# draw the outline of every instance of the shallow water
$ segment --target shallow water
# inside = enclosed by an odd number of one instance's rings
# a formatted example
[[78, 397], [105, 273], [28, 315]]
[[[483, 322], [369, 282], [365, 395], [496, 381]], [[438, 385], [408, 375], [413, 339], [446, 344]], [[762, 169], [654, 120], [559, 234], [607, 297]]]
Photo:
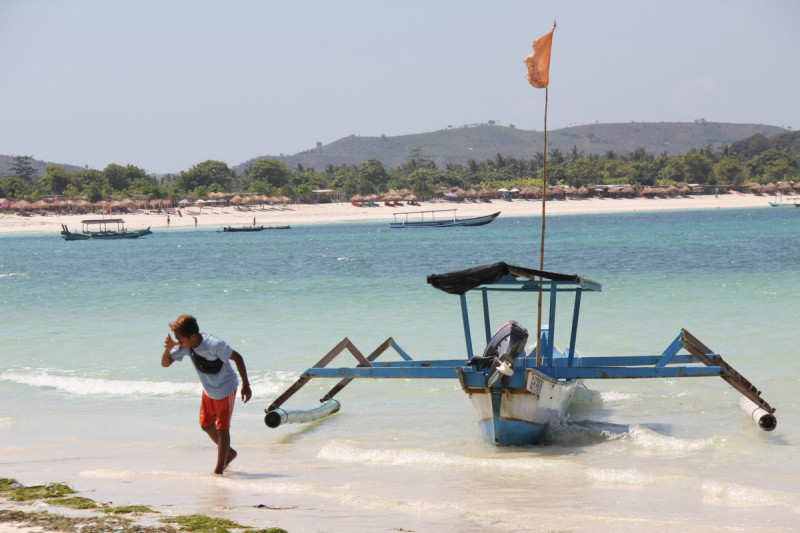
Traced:
[[[762, 209], [548, 217], [546, 270], [579, 274], [603, 284], [603, 292], [584, 295], [577, 348], [588, 355], [660, 354], [684, 326], [764, 391], [764, 397], [777, 408], [778, 430], [763, 433], [737, 408], [738, 394], [720, 379], [590, 381], [570, 409], [569, 418], [552, 427], [543, 446], [498, 449], [483, 443], [471, 405], [455, 380], [360, 380], [340, 393], [341, 413], [306, 426], [264, 427], [262, 410], [301, 373], [346, 335], [366, 354], [391, 335], [413, 358], [457, 358], [465, 355], [458, 299], [426, 286], [425, 276], [495, 261], [538, 267], [539, 218], [500, 218], [490, 226], [421, 231], [389, 230], [386, 224], [334, 224], [252, 234], [218, 234], [212, 231], [163, 231], [136, 241], [65, 242], [53, 235], [0, 237], [0, 475], [27, 483], [64, 480], [114, 503], [160, 503], [162, 512], [214, 512], [265, 527], [275, 522], [292, 531], [371, 531], [398, 528], [419, 531], [790, 531], [800, 523], [800, 428], [795, 391], [800, 383], [795, 289], [800, 281], [799, 209]], [[159, 362], [168, 322], [184, 311], [197, 315], [202, 330], [219, 335], [245, 356], [255, 397], [248, 405], [237, 402], [231, 436], [240, 456], [224, 478], [210, 476], [215, 457], [213, 445], [197, 426], [200, 387], [193, 369], [185, 363], [162, 369]], [[494, 328], [511, 319], [535, 329], [535, 296], [490, 296]], [[336, 382], [316, 379], [286, 406], [311, 406]], [[566, 298], [557, 317], [556, 342], [565, 346], [572, 302]], [[475, 352], [483, 349], [478, 297], [470, 296]], [[275, 511], [251, 508], [258, 504], [299, 509]], [[336, 362], [350, 366], [355, 360], [345, 352]]]

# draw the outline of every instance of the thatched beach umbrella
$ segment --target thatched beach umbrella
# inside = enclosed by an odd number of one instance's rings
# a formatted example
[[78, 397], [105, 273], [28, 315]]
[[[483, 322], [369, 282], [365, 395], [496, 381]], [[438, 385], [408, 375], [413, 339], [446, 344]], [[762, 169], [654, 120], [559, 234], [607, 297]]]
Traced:
[[466, 192], [466, 197], [473, 198], [477, 198], [478, 196], [478, 191], [477, 191], [473, 188]]
[[479, 197], [488, 197], [490, 194], [486, 188], [481, 188], [478, 192]]
[[588, 194], [589, 193], [588, 189], [584, 186], [581, 186], [578, 190], [578, 194], [582, 196], [584, 196]]
[[402, 199], [405, 201], [416, 201], [418, 197], [412, 194], [409, 194]]
[[675, 185], [671, 184], [666, 188], [666, 192], [670, 194], [673, 193], [678, 192], [679, 189], [678, 189]]
[[679, 190], [680, 193], [684, 195], [691, 193], [691, 189], [687, 186], [682, 186]]
[[45, 209], [51, 206], [50, 205], [49, 203], [43, 200], [38, 200], [32, 204], [32, 208], [41, 209]]
[[782, 182], [778, 184], [778, 189], [782, 191], [792, 190], [791, 189], [791, 187], [788, 182]]
[[631, 195], [636, 193], [635, 189], [629, 185], [627, 186], [621, 190], [621, 193]]
[[25, 200], [20, 200], [14, 204], [12, 209], [19, 210], [24, 210], [32, 208], [32, 204]]
[[364, 201], [364, 200], [363, 196], [357, 194], [352, 197], [351, 196], [351, 201], [355, 202], [359, 202]]
[[[127, 198], [119, 202], [120, 207], [125, 207], [125, 208], [134, 206], [134, 200], [130, 199], [131, 198]], [[84, 200], [80, 201], [83, 202], [83, 201]]]
[[366, 196], [365, 199], [367, 201], [374, 202], [379, 200], [379, 198], [377, 194], [371, 194], [373, 195]]
[[643, 195], [654, 195], [656, 194], [656, 190], [649, 186], [646, 186], [644, 190], [643, 191]]
[[793, 187], [795, 190], [800, 189], [800, 181], [794, 183]]
[[777, 189], [776, 185], [770, 182], [762, 188], [763, 191], [769, 192], [773, 191]]
[[[161, 205], [161, 199], [154, 199], [149, 202], [149, 204], [150, 206], [155, 207]], [[112, 205], [113, 207], [113, 202]]]
[[240, 204], [242, 201], [242, 197], [238, 195], [237, 195], [230, 199], [230, 203], [236, 204]]
[[399, 194], [405, 196], [409, 195], [412, 193], [409, 189], [405, 188], [403, 188], [396, 192]]
[[466, 193], [463, 189], [459, 188], [453, 193], [459, 198], [463, 198], [466, 197]]
[[134, 202], [137, 208], [147, 207], [148, 203], [146, 200], [138, 200]]

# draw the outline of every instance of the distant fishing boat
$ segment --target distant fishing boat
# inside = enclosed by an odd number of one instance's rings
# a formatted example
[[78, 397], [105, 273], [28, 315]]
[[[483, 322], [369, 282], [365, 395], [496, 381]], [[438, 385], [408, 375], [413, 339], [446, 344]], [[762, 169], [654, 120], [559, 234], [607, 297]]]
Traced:
[[248, 226], [236, 227], [230, 226], [221, 228], [221, 231], [216, 232], [256, 232], [266, 230], [271, 230], [290, 229], [290, 225], [282, 226], [262, 226]]
[[[133, 231], [125, 230], [123, 219], [91, 219], [81, 221], [82, 227], [82, 231], [78, 232], [71, 232], [65, 224], [62, 224], [62, 229], [61, 234], [65, 240], [77, 240], [106, 239], [110, 240], [117, 239], [130, 239], [152, 234], [149, 226], [143, 230]], [[116, 229], [108, 227], [116, 223]]]
[[[420, 211], [415, 212], [399, 213], [394, 214], [394, 222], [390, 223], [390, 228], [400, 229], [405, 228], [424, 228], [439, 227], [468, 226], [480, 226], [488, 224], [495, 220], [501, 212], [497, 212], [486, 216], [470, 218], [457, 218], [456, 213], [456, 209], [442, 210]], [[445, 213], [443, 212], [452, 213], [452, 216], [441, 217], [437, 218], [436, 213]]]

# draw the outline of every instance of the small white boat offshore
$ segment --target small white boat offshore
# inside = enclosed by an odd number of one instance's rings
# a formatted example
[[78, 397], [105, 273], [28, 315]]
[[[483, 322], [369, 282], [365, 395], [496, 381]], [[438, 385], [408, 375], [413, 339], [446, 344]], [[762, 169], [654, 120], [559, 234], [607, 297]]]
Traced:
[[[578, 385], [589, 379], [623, 379], [720, 377], [741, 393], [739, 405], [762, 430], [770, 431], [776, 428], [775, 410], [762, 398], [759, 390], [684, 328], [662, 353], [650, 355], [588, 357], [575, 350], [582, 293], [603, 291], [599, 283], [578, 276], [528, 269], [501, 262], [444, 274], [428, 276], [427, 283], [438, 289], [460, 297], [467, 357], [442, 360], [414, 360], [390, 337], [366, 357], [346, 337], [316, 364], [302, 373], [299, 379], [265, 409], [267, 426], [274, 428], [286, 423], [308, 422], [329, 416], [339, 411], [341, 403], [333, 397], [356, 378], [387, 379], [456, 379], [473, 404], [485, 443], [498, 446], [534, 445], [540, 442], [552, 420], [565, 415]], [[488, 299], [489, 293], [540, 293], [549, 297], [549, 321], [529, 343], [529, 332], [516, 321], [509, 321], [492, 334]], [[309, 409], [285, 409], [283, 404], [313, 378], [335, 378], [341, 380], [320, 401], [320, 405]], [[571, 292], [574, 300], [568, 347], [561, 350], [554, 343], [557, 295]], [[481, 356], [474, 355], [466, 295], [471, 292], [481, 296], [486, 347]], [[329, 363], [346, 349], [359, 361], [356, 367], [328, 368]], [[390, 346], [401, 356], [399, 361], [376, 361]]]
[[[464, 218], [458, 218], [456, 215], [456, 209], [448, 209], [446, 210], [435, 210], [398, 213], [394, 213], [394, 222], [390, 223], [390, 227], [395, 229], [414, 228], [453, 227], [460, 226], [464, 227], [485, 225], [492, 222], [499, 216], [500, 212], [480, 217]], [[451, 213], [451, 215], [444, 216], [440, 213]]]
[[[82, 229], [80, 232], [71, 232], [66, 225], [62, 224], [62, 229], [61, 234], [65, 240], [69, 240], [118, 239], [125, 239], [138, 238], [152, 233], [149, 226], [143, 230], [132, 231], [124, 229], [124, 221], [121, 219], [92, 219], [81, 221]], [[116, 228], [112, 227], [114, 224]]]

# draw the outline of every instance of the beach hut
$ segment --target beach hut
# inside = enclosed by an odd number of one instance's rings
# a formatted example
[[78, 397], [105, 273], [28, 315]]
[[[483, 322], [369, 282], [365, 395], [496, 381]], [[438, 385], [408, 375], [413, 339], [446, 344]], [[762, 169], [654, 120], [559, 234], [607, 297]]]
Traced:
[[50, 207], [49, 203], [43, 200], [38, 200], [32, 204], [32, 208], [38, 209], [41, 211], [42, 209], [46, 209]]
[[32, 204], [25, 200], [20, 200], [13, 205], [12, 209], [17, 210], [23, 212], [28, 209], [32, 209]]

